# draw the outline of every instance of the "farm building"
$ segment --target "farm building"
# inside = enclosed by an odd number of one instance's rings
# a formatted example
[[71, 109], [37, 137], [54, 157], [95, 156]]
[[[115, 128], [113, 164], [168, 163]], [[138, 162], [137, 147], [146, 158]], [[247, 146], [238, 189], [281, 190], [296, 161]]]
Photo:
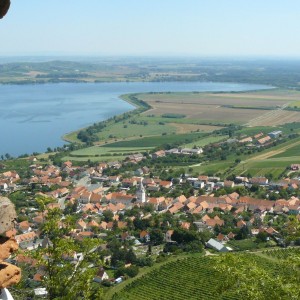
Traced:
[[269, 135], [270, 137], [275, 139], [276, 138], [280, 137], [282, 135], [282, 131], [275, 131], [268, 133], [268, 137]]
[[228, 252], [229, 250], [229, 249], [219, 242], [211, 238], [206, 244], [207, 247], [210, 248], [211, 248], [220, 252]]

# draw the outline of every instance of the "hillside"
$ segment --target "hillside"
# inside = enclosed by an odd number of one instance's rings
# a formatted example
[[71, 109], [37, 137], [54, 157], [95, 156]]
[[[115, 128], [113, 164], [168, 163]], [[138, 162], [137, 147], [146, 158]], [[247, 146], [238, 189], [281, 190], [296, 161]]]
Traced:
[[[243, 282], [238, 283], [232, 285], [228, 288], [227, 283], [234, 278], [230, 278], [234, 273], [235, 266], [229, 266], [228, 271], [232, 269], [232, 273], [219, 271], [226, 266], [219, 263], [222, 256], [192, 256], [174, 261], [168, 263], [127, 284], [125, 284], [123, 288], [113, 295], [112, 300], [123, 300], [128, 299], [132, 300], [139, 299], [151, 300], [161, 299], [168, 300], [193, 299], [197, 300], [202, 299], [240, 299], [243, 294], [243, 299], [250, 299], [248, 294], [242, 291]], [[292, 285], [300, 282], [299, 272], [295, 270], [292, 264], [286, 264], [283, 268], [281, 257], [287, 259], [288, 255], [276, 255], [277, 252], [267, 253], [249, 254], [233, 254], [234, 260], [239, 261], [242, 265], [236, 267], [241, 269], [240, 275], [241, 281], [246, 274], [243, 269], [253, 265], [253, 269], [257, 268], [257, 272], [266, 272], [263, 279], [260, 279], [262, 283], [268, 278], [277, 278], [279, 284], [283, 278], [283, 290], [289, 283], [292, 292]], [[297, 254], [299, 257], [299, 251], [275, 250], [278, 251], [284, 251], [288, 254]], [[294, 294], [289, 298], [285, 298], [283, 294], [278, 293], [278, 296], [283, 295], [281, 299], [293, 299]], [[260, 296], [255, 299], [270, 299], [266, 294], [265, 298]], [[293, 282], [289, 281], [290, 274], [294, 278]], [[229, 256], [229, 261], [233, 258]], [[258, 278], [252, 280], [259, 280]]]

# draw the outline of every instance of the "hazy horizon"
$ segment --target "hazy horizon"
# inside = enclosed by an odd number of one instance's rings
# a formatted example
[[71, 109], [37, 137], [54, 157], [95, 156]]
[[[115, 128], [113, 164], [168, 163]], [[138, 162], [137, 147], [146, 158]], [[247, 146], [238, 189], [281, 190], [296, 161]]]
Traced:
[[49, 56], [142, 57], [163, 57], [230, 58], [234, 57], [247, 58], [300, 58], [300, 41], [296, 38], [300, 32], [300, 20], [298, 16], [300, 9], [300, 1], [292, 0], [281, 1], [277, 0], [247, 0], [243, 1], [237, 0], [213, 0], [209, 1], [199, 0], [169, 0], [161, 1], [131, 0], [127, 1], [119, 0], [104, 2], [98, 0], [80, 1], [62, 1], [14, 0], [8, 13], [0, 22], [0, 31], [1, 43], [0, 56]]

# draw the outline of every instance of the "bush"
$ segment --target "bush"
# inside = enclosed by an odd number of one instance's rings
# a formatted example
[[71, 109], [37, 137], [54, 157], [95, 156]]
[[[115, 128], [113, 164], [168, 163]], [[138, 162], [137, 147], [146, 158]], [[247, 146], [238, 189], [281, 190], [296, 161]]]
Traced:
[[115, 277], [118, 277], [126, 275], [131, 278], [136, 276], [139, 272], [139, 267], [137, 266], [131, 266], [127, 268], [125, 267], [120, 267], [120, 268], [116, 270], [115, 275]]
[[154, 262], [152, 258], [150, 257], [141, 257], [143, 258], [139, 258], [137, 261], [137, 265], [141, 267], [148, 266], [153, 266]]
[[137, 266], [131, 266], [127, 268], [126, 267], [125, 274], [126, 274], [130, 277], [132, 278], [133, 277], [137, 276], [139, 272], [139, 267]]

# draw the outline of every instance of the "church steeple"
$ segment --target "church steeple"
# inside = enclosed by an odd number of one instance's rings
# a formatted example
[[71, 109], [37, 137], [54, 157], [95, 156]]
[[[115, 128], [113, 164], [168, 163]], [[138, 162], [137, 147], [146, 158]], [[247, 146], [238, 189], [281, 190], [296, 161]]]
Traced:
[[136, 194], [137, 202], [140, 203], [145, 203], [146, 201], [146, 191], [144, 187], [142, 182], [143, 180], [143, 179], [142, 177], [138, 188]]

